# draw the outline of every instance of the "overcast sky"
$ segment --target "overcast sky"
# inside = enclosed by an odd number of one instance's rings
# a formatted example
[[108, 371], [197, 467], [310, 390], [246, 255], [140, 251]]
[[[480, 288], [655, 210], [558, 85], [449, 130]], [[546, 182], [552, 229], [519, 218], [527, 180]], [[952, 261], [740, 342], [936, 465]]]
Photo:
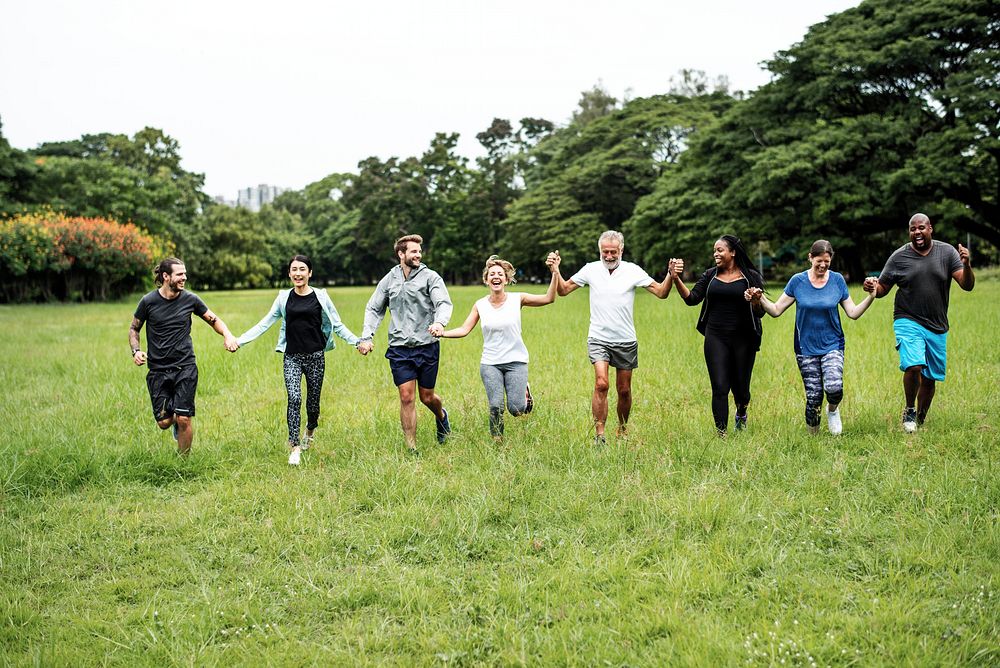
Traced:
[[617, 98], [666, 93], [671, 77], [684, 67], [730, 77], [731, 88], [750, 91], [769, 79], [759, 63], [802, 39], [808, 27], [859, 2], [855, 0], [601, 0], [514, 0], [502, 3], [453, 0], [284, 2], [194, 0], [2, 0], [0, 19], [0, 119], [4, 136], [18, 149], [99, 132], [132, 134], [147, 125], [160, 128], [180, 142], [184, 169], [206, 174], [206, 193], [234, 199], [238, 188], [265, 183], [298, 189], [335, 171], [355, 171], [358, 161], [372, 155], [380, 157], [421, 155], [436, 131], [461, 133], [460, 152], [469, 157], [479, 154], [475, 135], [499, 116], [515, 122], [526, 115], [566, 123], [582, 92], [600, 81]]

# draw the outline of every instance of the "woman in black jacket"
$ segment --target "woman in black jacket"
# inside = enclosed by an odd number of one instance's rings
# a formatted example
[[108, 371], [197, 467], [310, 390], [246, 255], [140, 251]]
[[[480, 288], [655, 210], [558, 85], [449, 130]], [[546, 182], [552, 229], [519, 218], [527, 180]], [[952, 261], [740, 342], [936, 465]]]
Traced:
[[704, 352], [712, 389], [712, 410], [716, 428], [720, 436], [726, 435], [729, 416], [728, 398], [731, 391], [736, 406], [735, 429], [746, 429], [752, 371], [762, 335], [761, 317], [763, 312], [759, 305], [755, 307], [744, 298], [744, 292], [749, 288], [763, 288], [763, 280], [739, 239], [731, 235], [723, 235], [714, 245], [715, 266], [707, 270], [689, 291], [682, 279], [683, 262], [679, 260], [672, 261], [672, 276], [681, 296], [688, 305], [703, 304], [696, 328], [705, 336]]

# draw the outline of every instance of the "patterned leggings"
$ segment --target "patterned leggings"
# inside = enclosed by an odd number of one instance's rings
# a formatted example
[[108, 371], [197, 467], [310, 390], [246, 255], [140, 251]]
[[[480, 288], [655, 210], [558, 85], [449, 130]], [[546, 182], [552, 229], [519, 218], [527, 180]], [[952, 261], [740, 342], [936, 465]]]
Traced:
[[317, 428], [320, 411], [320, 397], [325, 371], [325, 356], [323, 350], [312, 353], [285, 353], [284, 358], [284, 376], [288, 399], [287, 418], [290, 443], [294, 446], [299, 445], [300, 427], [300, 414], [302, 401], [301, 382], [304, 374], [306, 381], [306, 391], [307, 431]]
[[837, 405], [843, 400], [843, 380], [844, 350], [835, 350], [821, 356], [809, 356], [797, 355], [796, 357], [804, 385], [806, 398], [805, 417], [808, 426], [817, 427], [820, 423], [820, 409], [822, 405], [824, 390], [829, 404]]

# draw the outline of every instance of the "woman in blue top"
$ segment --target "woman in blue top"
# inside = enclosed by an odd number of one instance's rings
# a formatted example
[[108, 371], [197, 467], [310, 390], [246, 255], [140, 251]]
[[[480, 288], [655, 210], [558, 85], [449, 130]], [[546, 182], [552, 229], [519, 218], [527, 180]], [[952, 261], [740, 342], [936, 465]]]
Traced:
[[[325, 290], [309, 287], [309, 280], [312, 276], [311, 261], [305, 255], [295, 255], [289, 265], [289, 274], [293, 287], [279, 292], [268, 314], [236, 340], [240, 346], [246, 345], [261, 335], [280, 319], [281, 323], [276, 351], [284, 353], [284, 375], [288, 399], [287, 416], [290, 452], [288, 463], [296, 467], [300, 462], [301, 452], [311, 447], [320, 412], [320, 397], [325, 371], [325, 351], [335, 348], [334, 334], [356, 347], [360, 340], [341, 321], [336, 309]], [[305, 433], [300, 440], [301, 383], [304, 374], [306, 381], [306, 401], [307, 421]]]
[[828, 404], [827, 419], [829, 431], [834, 435], [842, 433], [842, 422], [838, 407], [843, 397], [843, 372], [845, 340], [837, 308], [839, 304], [850, 318], [856, 320], [868, 309], [874, 298], [871, 293], [859, 304], [854, 304], [842, 275], [829, 269], [834, 253], [832, 246], [827, 240], [817, 240], [812, 246], [809, 253], [810, 269], [793, 276], [788, 282], [777, 302], [772, 303], [759, 289], [749, 288], [745, 296], [751, 303], [758, 304], [772, 317], [779, 317], [792, 303], [796, 303], [794, 350], [804, 385], [806, 398], [805, 419], [810, 433], [817, 433], [820, 425], [820, 411], [825, 390]]

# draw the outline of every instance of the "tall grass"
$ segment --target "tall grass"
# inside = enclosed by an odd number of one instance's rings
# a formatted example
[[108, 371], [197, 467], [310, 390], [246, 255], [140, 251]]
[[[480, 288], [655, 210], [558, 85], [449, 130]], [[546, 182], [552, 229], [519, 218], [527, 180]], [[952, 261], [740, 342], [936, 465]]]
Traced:
[[[971, 295], [953, 290], [948, 373], [925, 428], [913, 436], [901, 431], [902, 390], [891, 333], [891, 299], [880, 301], [858, 322], [847, 321], [845, 434], [809, 436], [803, 424], [802, 388], [791, 350], [793, 314], [768, 321], [754, 376], [750, 430], [722, 441], [714, 436], [696, 309], [639, 294], [636, 305], [640, 350], [630, 437], [595, 450], [589, 407], [593, 371], [586, 359], [587, 294], [574, 294], [547, 308], [523, 310], [536, 412], [525, 419], [507, 418], [507, 440], [499, 447], [489, 438], [485, 396], [478, 376], [479, 336], [444, 342], [438, 387], [453, 419], [454, 437], [439, 447], [430, 413], [418, 408], [419, 460], [404, 456], [397, 396], [384, 358], [384, 325], [374, 354], [364, 358], [344, 344], [329, 354], [318, 441], [297, 470], [286, 465], [285, 399], [275, 330], [231, 356], [207, 325], [193, 324], [200, 376], [193, 455], [181, 460], [169, 435], [154, 426], [143, 375], [128, 359], [127, 328], [134, 304], [0, 307], [0, 663], [17, 665], [306, 664], [488, 665], [943, 664], [996, 665], [1000, 660], [997, 432], [1000, 284], [982, 281]], [[206, 301], [237, 333], [254, 324], [272, 302], [272, 291], [205, 293]], [[350, 287], [331, 292], [346, 323], [358, 333], [368, 290]], [[454, 288], [457, 321], [484, 290]]]

